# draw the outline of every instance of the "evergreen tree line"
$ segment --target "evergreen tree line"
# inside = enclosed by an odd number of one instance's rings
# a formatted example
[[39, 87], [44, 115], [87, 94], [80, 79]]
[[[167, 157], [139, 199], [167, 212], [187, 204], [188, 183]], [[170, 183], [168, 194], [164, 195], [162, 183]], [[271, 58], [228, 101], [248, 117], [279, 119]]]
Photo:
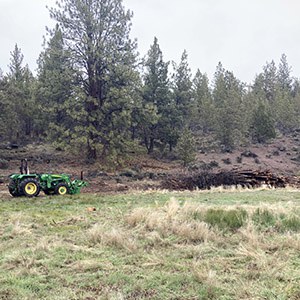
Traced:
[[221, 147], [226, 150], [230, 150], [239, 145], [248, 142], [256, 142], [263, 143], [276, 136], [276, 132], [289, 133], [300, 126], [300, 80], [291, 77], [291, 68], [288, 64], [286, 55], [282, 55], [278, 67], [273, 61], [266, 64], [250, 86], [243, 83], [219, 63], [212, 82], [199, 69], [193, 77], [188, 62], [188, 55], [185, 50], [178, 64], [165, 61], [156, 37], [146, 55], [142, 60], [137, 52], [137, 42], [130, 39], [132, 13], [124, 8], [121, 0], [60, 0], [56, 8], [49, 9], [51, 17], [58, 23], [54, 28], [48, 31], [48, 37], [43, 52], [39, 55], [37, 75], [33, 75], [28, 66], [24, 65], [24, 58], [20, 48], [16, 45], [12, 52], [7, 74], [0, 73], [0, 142], [20, 143], [31, 141], [47, 141], [61, 147], [70, 147], [85, 152], [88, 160], [103, 158], [118, 163], [119, 158], [139, 145], [143, 145], [149, 154], [156, 150], [165, 153], [192, 143], [191, 139], [208, 134], [215, 136]]

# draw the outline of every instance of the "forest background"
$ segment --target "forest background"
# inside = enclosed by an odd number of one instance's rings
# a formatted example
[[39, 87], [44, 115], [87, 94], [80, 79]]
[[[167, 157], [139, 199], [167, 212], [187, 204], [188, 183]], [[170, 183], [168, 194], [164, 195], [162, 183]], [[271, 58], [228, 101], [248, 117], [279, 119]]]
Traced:
[[213, 136], [220, 151], [231, 151], [237, 147], [251, 143], [265, 143], [279, 135], [285, 135], [299, 128], [300, 92], [300, 80], [292, 76], [286, 55], [282, 54], [278, 65], [273, 61], [266, 63], [250, 85], [242, 82], [230, 71], [225, 69], [220, 61], [212, 80], [198, 69], [196, 73], [192, 74], [188, 60], [188, 53], [184, 50], [179, 62], [166, 62], [156, 37], [144, 58], [137, 53], [137, 41], [130, 38], [132, 12], [125, 9], [121, 0], [82, 1], [60, 0], [56, 7], [48, 10], [51, 16], [56, 23], [56, 27], [48, 29], [48, 36], [45, 41], [44, 48], [38, 59], [38, 70], [35, 75], [24, 62], [22, 51], [17, 45], [12, 49], [8, 73], [0, 72], [0, 144], [51, 143], [57, 148], [84, 154], [88, 162], [103, 161], [115, 166], [121, 165], [125, 156], [144, 148], [148, 154], [158, 153], [162, 156], [169, 156], [174, 153], [182, 159], [185, 164], [190, 162], [197, 149], [197, 141], [208, 135]]

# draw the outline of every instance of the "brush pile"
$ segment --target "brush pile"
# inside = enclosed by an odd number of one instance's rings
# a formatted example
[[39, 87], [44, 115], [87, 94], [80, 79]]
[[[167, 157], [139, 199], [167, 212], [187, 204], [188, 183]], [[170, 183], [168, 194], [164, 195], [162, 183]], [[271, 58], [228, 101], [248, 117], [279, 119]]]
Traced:
[[250, 188], [259, 187], [263, 185], [267, 185], [271, 187], [280, 188], [286, 187], [288, 185], [295, 185], [296, 183], [294, 179], [288, 177], [278, 176], [274, 174], [269, 171], [253, 170], [235, 170], [227, 171], [223, 170], [218, 172], [211, 172], [205, 171], [205, 172], [174, 175], [167, 177], [162, 183], [162, 188], [170, 190], [185, 190], [206, 189], [210, 189], [211, 187], [226, 186], [240, 186]]

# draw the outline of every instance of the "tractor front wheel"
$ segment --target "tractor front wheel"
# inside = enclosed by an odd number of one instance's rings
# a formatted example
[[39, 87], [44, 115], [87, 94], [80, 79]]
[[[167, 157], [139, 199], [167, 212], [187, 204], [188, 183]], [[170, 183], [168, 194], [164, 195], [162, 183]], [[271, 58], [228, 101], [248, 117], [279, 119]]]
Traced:
[[64, 195], [68, 194], [69, 190], [68, 191], [68, 186], [64, 183], [59, 183], [55, 188], [55, 194], [60, 195]]
[[40, 191], [40, 187], [39, 183], [36, 179], [32, 178], [26, 178], [28, 179], [24, 179], [20, 184], [20, 189], [25, 196], [30, 197], [34, 197], [38, 196], [38, 195]]

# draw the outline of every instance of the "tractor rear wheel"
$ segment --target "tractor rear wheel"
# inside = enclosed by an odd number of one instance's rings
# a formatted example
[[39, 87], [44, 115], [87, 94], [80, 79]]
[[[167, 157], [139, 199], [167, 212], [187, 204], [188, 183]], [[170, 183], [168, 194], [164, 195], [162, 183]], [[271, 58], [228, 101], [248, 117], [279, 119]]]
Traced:
[[69, 190], [67, 185], [64, 183], [59, 183], [55, 188], [55, 194], [60, 195], [64, 195], [68, 194]]
[[40, 191], [40, 186], [38, 180], [37, 180], [33, 178], [25, 178], [20, 184], [20, 189], [25, 196], [30, 197], [34, 197], [38, 196], [38, 195]]

